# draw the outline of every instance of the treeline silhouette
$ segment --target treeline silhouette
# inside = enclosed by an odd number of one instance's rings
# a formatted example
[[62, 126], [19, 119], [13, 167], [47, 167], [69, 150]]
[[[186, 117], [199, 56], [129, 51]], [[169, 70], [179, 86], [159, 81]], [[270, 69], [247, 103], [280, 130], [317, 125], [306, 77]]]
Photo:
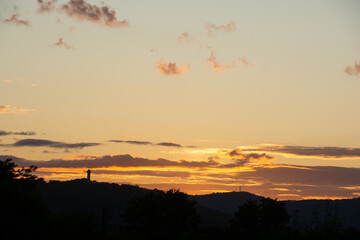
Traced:
[[[5, 236], [13, 236], [8, 239], [110, 239], [152, 239], [200, 239], [245, 239], [280, 239], [320, 239], [335, 240], [360, 239], [360, 229], [353, 227], [344, 227], [338, 216], [337, 210], [329, 207], [325, 217], [320, 216], [319, 211], [313, 211], [311, 224], [302, 224], [299, 218], [299, 212], [289, 216], [284, 202], [269, 198], [258, 198], [252, 197], [245, 202], [241, 202], [232, 216], [198, 204], [194, 199], [176, 189], [171, 189], [167, 191], [142, 189], [137, 186], [90, 182], [83, 179], [63, 182], [57, 181], [46, 182], [34, 174], [37, 168], [33, 166], [26, 168], [18, 168], [11, 159], [0, 161], [0, 212], [1, 216], [0, 235]], [[360, 204], [353, 211], [360, 212]]]

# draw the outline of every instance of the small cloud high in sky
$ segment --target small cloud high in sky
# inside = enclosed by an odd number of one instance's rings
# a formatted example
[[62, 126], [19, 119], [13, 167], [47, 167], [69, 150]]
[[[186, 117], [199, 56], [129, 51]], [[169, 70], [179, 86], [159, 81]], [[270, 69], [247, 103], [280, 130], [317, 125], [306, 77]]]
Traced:
[[247, 57], [241, 57], [238, 59], [245, 67], [249, 67], [250, 65], [250, 67], [254, 65], [250, 63], [249, 63], [247, 59], [245, 58]]
[[354, 65], [351, 65], [347, 66], [345, 70], [343, 71], [346, 73], [353, 76], [356, 76], [360, 74], [360, 63], [358, 64], [355, 60]]
[[57, 0], [46, 1], [42, 0], [37, 0], [39, 7], [37, 11], [39, 14], [46, 13], [50, 13], [54, 11], [57, 11], [61, 13], [65, 13], [68, 17], [77, 19], [80, 21], [87, 21], [96, 23], [110, 27], [128, 27], [129, 25], [128, 20], [117, 20], [116, 13], [111, 7], [105, 5], [99, 6], [88, 3], [86, 0], [70, 0], [64, 4], [57, 5]]
[[220, 4], [207, 0], [205, 9], [203, 2], [186, 0], [180, 3], [172, 1], [60, 0], [0, 0], [0, 128], [0, 159], [13, 158], [20, 166], [39, 165], [39, 174], [47, 180], [67, 180], [84, 177], [84, 171], [91, 167], [96, 181], [136, 184], [143, 187], [163, 189], [176, 188], [194, 194], [237, 190], [242, 185], [243, 190], [266, 196], [282, 199], [291, 199], [356, 197], [360, 192], [360, 93], [360, 44], [360, 1], [316, 1], [260, 0], [255, 2], [224, 0]]
[[20, 19], [19, 15], [17, 14], [13, 14], [12, 16], [1, 21], [4, 23], [9, 24], [13, 24], [19, 26], [23, 26], [28, 27], [30, 26], [30, 22], [26, 20]]
[[173, 62], [165, 63], [161, 61], [159, 61], [157, 66], [156, 67], [157, 71], [162, 75], [168, 76], [169, 75], [179, 75], [183, 74], [190, 69], [190, 64], [177, 66], [177, 64]]
[[221, 31], [225, 33], [230, 33], [235, 31], [236, 29], [236, 23], [233, 21], [232, 21], [228, 23], [223, 25], [217, 25], [213, 23], [208, 23], [206, 26], [206, 30], [208, 35], [210, 36], [214, 35], [214, 33]]
[[212, 66], [213, 70], [217, 73], [221, 73], [229, 69], [237, 69], [238, 67], [237, 68], [236, 64], [227, 65], [223, 65], [219, 63], [218, 62], [215, 55], [214, 51], [212, 51], [210, 52], [210, 56], [207, 60]]
[[55, 10], [56, 8], [57, 0], [37, 0], [39, 7], [37, 10], [37, 12], [41, 14], [42, 13], [49, 13]]
[[181, 44], [185, 42], [186, 41], [190, 41], [190, 36], [188, 32], [183, 32], [177, 39], [179, 44]]
[[73, 49], [73, 47], [67, 43], [65, 42], [64, 42], [63, 38], [59, 38], [55, 43], [54, 46], [58, 47], [62, 47], [66, 49]]

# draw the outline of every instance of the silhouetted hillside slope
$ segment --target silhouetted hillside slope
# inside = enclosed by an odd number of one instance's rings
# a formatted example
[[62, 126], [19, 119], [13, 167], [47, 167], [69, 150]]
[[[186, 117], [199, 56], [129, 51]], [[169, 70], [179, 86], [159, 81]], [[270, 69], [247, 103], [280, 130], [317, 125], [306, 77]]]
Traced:
[[101, 183], [93, 181], [88, 183], [86, 179], [77, 179], [75, 180], [61, 182], [59, 181], [53, 181], [39, 185], [38, 189], [41, 193], [43, 199], [50, 209], [57, 212], [66, 212], [76, 210], [81, 210], [89, 212], [95, 216], [95, 220], [99, 223], [102, 221], [103, 213], [105, 211], [109, 224], [118, 224], [122, 223], [122, 219], [120, 215], [125, 211], [128, 201], [133, 198], [141, 195], [150, 190], [130, 185], [122, 185], [106, 183]]
[[[50, 209], [56, 212], [68, 212], [76, 210], [82, 210], [93, 214], [98, 224], [102, 224], [105, 218], [107, 226], [117, 226], [124, 223], [121, 216], [125, 211], [127, 207], [128, 201], [136, 197], [141, 196], [150, 191], [159, 191], [141, 188], [137, 186], [127, 185], [120, 185], [112, 183], [87, 182], [87, 179], [77, 179], [70, 181], [52, 181], [48, 183], [42, 183], [38, 185], [38, 189], [41, 193], [43, 199]], [[315, 200], [293, 201], [284, 201], [289, 214], [293, 217], [290, 222], [304, 226], [315, 225], [316, 221], [321, 222], [329, 220], [335, 220], [342, 223], [343, 227], [353, 226], [360, 229], [360, 198], [356, 199], [344, 200]], [[202, 220], [202, 225], [207, 227], [216, 226], [220, 227], [229, 225], [231, 219], [240, 206], [244, 204], [249, 199], [258, 201], [263, 197], [246, 192], [231, 192], [227, 193], [216, 193], [204, 195], [189, 195], [189, 199], [197, 202], [197, 210]]]
[[[56, 212], [68, 212], [76, 210], [82, 210], [93, 214], [98, 224], [101, 224], [103, 217], [105, 213], [107, 225], [116, 225], [123, 224], [123, 220], [121, 216], [125, 211], [127, 207], [128, 201], [136, 197], [144, 195], [147, 191], [158, 191], [156, 190], [150, 190], [131, 185], [120, 185], [113, 183], [101, 183], [93, 181], [88, 183], [86, 179], [78, 179], [74, 180], [61, 182], [59, 181], [51, 181], [48, 183], [43, 183], [38, 186], [38, 189], [41, 193], [43, 199], [50, 209]], [[197, 206], [197, 210], [202, 220], [202, 224], [205, 226], [227, 226], [233, 216], [198, 204]]]
[[215, 193], [203, 195], [199, 195], [189, 196], [189, 198], [195, 200], [200, 205], [202, 205], [215, 210], [229, 214], [232, 216], [237, 210], [239, 205], [240, 206], [244, 204], [245, 204], [248, 199], [255, 200], [257, 201], [261, 199], [261, 196], [259, 196], [246, 192], [229, 192], [225, 193]]
[[312, 200], [290, 201], [284, 201], [289, 215], [293, 216], [292, 220], [297, 222], [302, 225], [308, 225], [318, 224], [317, 221], [323, 222], [326, 221], [336, 221], [340, 223], [344, 227], [351, 227], [360, 228], [360, 197], [355, 199], [331, 200]]

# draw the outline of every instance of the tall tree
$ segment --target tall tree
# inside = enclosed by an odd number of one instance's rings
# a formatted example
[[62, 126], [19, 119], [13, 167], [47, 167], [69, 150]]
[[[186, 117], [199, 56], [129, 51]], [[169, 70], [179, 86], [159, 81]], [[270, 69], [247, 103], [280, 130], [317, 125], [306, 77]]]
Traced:
[[44, 181], [32, 173], [38, 168], [34, 166], [27, 168], [20, 168], [10, 159], [5, 160], [0, 162], [0, 191], [2, 195], [0, 199], [0, 211], [2, 219], [2, 232], [15, 233], [20, 237], [21, 236], [28, 238], [28, 239], [41, 238], [40, 234], [44, 234], [44, 230], [46, 223], [45, 219], [48, 212], [44, 203], [43, 203], [39, 194], [36, 190], [36, 183]]
[[238, 230], [240, 235], [246, 239], [284, 239], [283, 232], [286, 236], [286, 230], [285, 226], [289, 223], [290, 217], [287, 212], [284, 203], [278, 201], [270, 198], [262, 198], [259, 203], [253, 200], [249, 200], [243, 205], [238, 207], [238, 210], [235, 214], [232, 220], [232, 224], [234, 228]]
[[187, 195], [179, 190], [172, 189], [165, 192], [161, 191], [156, 192], [152, 191], [145, 194], [144, 196], [136, 198], [130, 201], [124, 217], [126, 222], [133, 233], [140, 235], [138, 237], [146, 239], [168, 239], [191, 238], [199, 224], [200, 220], [196, 213], [196, 203], [187, 199]]

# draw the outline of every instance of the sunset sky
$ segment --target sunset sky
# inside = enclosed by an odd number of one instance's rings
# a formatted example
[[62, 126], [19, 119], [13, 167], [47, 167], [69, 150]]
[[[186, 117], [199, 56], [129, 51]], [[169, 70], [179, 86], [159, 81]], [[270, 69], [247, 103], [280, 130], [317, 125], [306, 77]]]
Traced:
[[173, 1], [159, 0], [124, 1], [114, 0], [0, 0], [0, 159], [13, 158], [19, 166], [39, 165], [37, 174], [47, 180], [67, 180], [85, 177], [87, 168], [92, 169], [92, 180], [120, 183], [136, 184], [142, 187], [164, 189], [177, 188], [190, 194], [202, 194], [242, 190], [279, 199], [346, 198], [360, 197], [360, 0], [314, 0], [295, 1], [279, 0], [239, 1], [222, 0]]

